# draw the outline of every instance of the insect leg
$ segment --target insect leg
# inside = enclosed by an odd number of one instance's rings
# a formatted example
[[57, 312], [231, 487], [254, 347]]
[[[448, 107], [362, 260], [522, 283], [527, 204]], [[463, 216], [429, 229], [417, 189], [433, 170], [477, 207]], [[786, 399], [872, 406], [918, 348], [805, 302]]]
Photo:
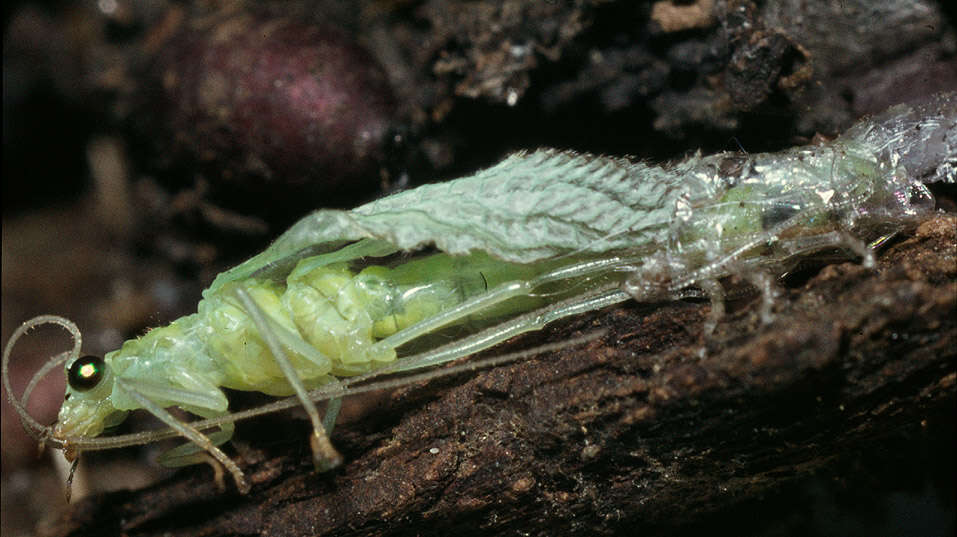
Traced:
[[847, 242], [847, 238], [854, 238], [845, 232], [839, 231], [833, 231], [811, 236], [781, 239], [775, 244], [789, 257], [807, 256], [822, 250], [845, 247], [866, 257], [866, 252], [869, 248], [867, 244], [855, 239], [851, 242], [856, 243], [856, 247], [852, 248], [852, 245]]
[[756, 287], [761, 295], [761, 304], [759, 312], [762, 320], [762, 323], [766, 325], [771, 323], [774, 317], [772, 311], [774, 301], [780, 294], [779, 290], [775, 284], [775, 280], [768, 272], [760, 270], [745, 271], [743, 275], [752, 285]]
[[628, 300], [630, 296], [619, 289], [618, 283], [608, 285], [589, 294], [570, 298], [509, 320], [490, 328], [433, 350], [421, 353], [393, 363], [374, 372], [377, 375], [418, 369], [448, 362], [489, 348], [517, 335], [531, 331], [539, 330], [549, 323], [562, 318], [599, 309]]
[[708, 335], [712, 334], [721, 318], [725, 315], [725, 290], [718, 280], [714, 279], [706, 279], [697, 283], [708, 296], [711, 302], [711, 311], [703, 328], [705, 334]]
[[218, 448], [214, 445], [210, 439], [192, 426], [180, 421], [158, 404], [138, 391], [134, 385], [121, 377], [117, 377], [115, 383], [143, 408], [188, 439], [207, 452], [227, 469], [232, 475], [237, 485], [238, 490], [243, 494], [249, 493], [250, 487], [246, 481], [242, 470]]
[[[739, 275], [758, 291], [760, 298], [759, 314], [764, 325], [770, 324], [774, 320], [772, 311], [775, 299], [780, 296], [780, 291], [777, 286], [773, 275], [759, 266], [742, 261], [741, 263], [729, 265], [729, 272]], [[711, 322], [720, 320], [720, 318], [710, 319], [705, 327], [707, 331]], [[722, 289], [723, 298], [728, 299], [728, 292]], [[714, 311], [714, 295], [711, 295], [713, 310]], [[698, 283], [704, 288], [703, 282]], [[709, 327], [713, 331], [714, 325]], [[722, 316], [725, 311], [722, 307]]]
[[506, 282], [486, 293], [476, 296], [442, 312], [397, 332], [373, 345], [370, 354], [374, 354], [382, 349], [392, 349], [423, 335], [509, 299], [520, 296], [528, 295], [538, 287], [549, 282], [573, 278], [579, 278], [612, 271], [625, 265], [628, 260], [617, 257], [572, 264], [523, 281]]
[[[172, 448], [158, 456], [157, 463], [167, 467], [181, 467], [207, 461], [200, 446], [190, 443]], [[223, 444], [232, 438], [236, 426], [232, 423], [224, 423], [219, 430], [205, 435], [213, 446], [218, 446]], [[188, 407], [187, 411], [207, 419], [224, 415], [221, 413], [213, 413]]]
[[[227, 412], [228, 401], [222, 391], [215, 385], [195, 375], [174, 368], [168, 371], [169, 383], [159, 383], [145, 379], [123, 378], [124, 382], [129, 388], [158, 405], [163, 407], [176, 406], [203, 418], [209, 418], [221, 416]], [[187, 443], [167, 451], [160, 455], [158, 462], [164, 466], [175, 467], [184, 466], [208, 461], [208, 457], [198, 456], [204, 449], [193, 443]], [[206, 438], [216, 447], [231, 439], [235, 426], [231, 423], [225, 423], [216, 431], [205, 434]]]
[[325, 414], [322, 421], [322, 424], [327, 434], [331, 435], [341, 409], [342, 403], [342, 398], [332, 398], [328, 400]]
[[846, 231], [839, 232], [839, 240], [835, 246], [843, 246], [862, 258], [861, 264], [866, 268], [873, 268], [875, 265], [875, 258], [873, 249], [865, 242]]
[[310, 445], [312, 449], [315, 466], [318, 471], [325, 471], [336, 467], [342, 463], [342, 457], [332, 445], [314, 402], [310, 399], [301, 379], [283, 350], [276, 332], [270, 325], [265, 314], [242, 285], [238, 285], [235, 289], [235, 294], [258, 329], [263, 339], [306, 412], [313, 426], [313, 433], [310, 438]]

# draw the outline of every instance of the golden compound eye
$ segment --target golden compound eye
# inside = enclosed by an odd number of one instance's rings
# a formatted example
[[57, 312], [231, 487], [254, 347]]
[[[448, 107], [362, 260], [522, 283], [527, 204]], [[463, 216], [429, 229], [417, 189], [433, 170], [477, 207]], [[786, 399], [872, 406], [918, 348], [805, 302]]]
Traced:
[[102, 358], [95, 356], [89, 355], [78, 358], [71, 366], [68, 373], [68, 382], [73, 389], [79, 391], [86, 391], [96, 387], [104, 375], [106, 365]]

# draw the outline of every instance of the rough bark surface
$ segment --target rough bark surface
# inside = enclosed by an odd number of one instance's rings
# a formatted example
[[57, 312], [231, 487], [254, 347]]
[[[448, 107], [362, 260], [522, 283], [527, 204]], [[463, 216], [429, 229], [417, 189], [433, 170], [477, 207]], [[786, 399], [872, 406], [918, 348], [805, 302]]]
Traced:
[[[162, 148], [195, 129], [155, 94], [170, 81], [201, 88], [221, 63], [173, 61], [160, 81], [149, 68], [159, 55], [194, 54], [176, 31], [201, 27], [210, 11], [266, 8], [297, 24], [268, 24], [286, 37], [266, 40], [265, 54], [284, 60], [295, 56], [280, 45], [300, 35], [299, 24], [321, 23], [346, 33], [342, 47], [363, 46], [387, 73], [389, 89], [349, 74], [375, 67], [360, 59], [326, 75], [307, 62], [290, 74], [333, 81], [332, 90], [364, 103], [394, 92], [397, 110], [386, 118], [378, 174], [362, 175], [372, 189], [340, 203], [349, 207], [397, 188], [469, 174], [517, 149], [552, 146], [661, 162], [697, 151], [776, 150], [840, 132], [864, 114], [957, 86], [955, 9], [942, 0], [806, 2], [733, 0], [581, 1], [550, 0], [280, 1], [137, 0], [108, 16], [97, 2], [60, 2], [69, 8], [49, 10], [39, 0], [15, 0], [5, 34], [3, 289], [3, 341], [21, 321], [41, 313], [61, 313], [79, 322], [87, 353], [102, 354], [143, 331], [194, 311], [201, 290], [217, 273], [257, 252], [304, 211], [331, 203], [282, 186], [300, 178], [276, 173], [268, 195], [236, 195], [256, 190], [255, 173], [232, 178], [225, 193], [211, 173], [258, 164], [256, 147], [214, 151], [201, 142], [193, 159], [177, 160]], [[49, 461], [37, 460], [10, 407], [0, 400], [3, 413], [1, 533], [48, 535], [255, 535], [496, 534], [511, 531], [540, 535], [611, 533], [713, 534], [716, 518], [736, 530], [753, 519], [776, 525], [777, 531], [735, 531], [755, 535], [815, 534], [802, 524], [781, 530], [784, 520], [838, 512], [832, 499], [780, 492], [815, 479], [879, 492], [851, 501], [894, 520], [909, 518], [888, 508], [888, 473], [858, 466], [873, 453], [902, 463], [896, 474], [926, 504], [938, 499], [949, 533], [955, 525], [953, 470], [957, 266], [954, 215], [934, 219], [881, 252], [876, 271], [850, 262], [794, 275], [775, 304], [775, 322], [762, 325], [755, 298], [738, 300], [712, 336], [702, 336], [707, 301], [625, 305], [563, 322], [494, 350], [503, 353], [607, 329], [597, 341], [471, 376], [438, 379], [384, 395], [360, 420], [343, 421], [333, 438], [348, 462], [334, 473], [312, 474], [305, 421], [283, 416], [240, 425], [232, 452], [255, 485], [250, 496], [219, 492], [208, 467], [193, 467], [142, 490], [101, 493], [118, 484], [131, 490], [155, 481], [155, 465], [115, 452], [104, 453], [87, 483], [94, 496], [67, 507]], [[61, 350], [43, 332], [20, 343], [14, 379], [21, 388], [45, 357]], [[49, 424], [63, 396], [62, 376], [37, 389], [33, 413]], [[108, 158], [124, 172], [86, 182], [102, 133], [121, 154]], [[269, 112], [302, 103], [268, 87], [262, 121], [291, 129], [295, 124]], [[351, 168], [354, 159], [307, 148], [300, 157]], [[215, 50], [246, 57], [248, 34], [208, 32], [237, 39]], [[334, 129], [361, 134], [367, 124], [336, 112]], [[267, 130], [267, 141], [311, 136], [307, 131]], [[957, 213], [953, 186], [938, 193], [939, 207]], [[142, 129], [142, 109], [154, 111], [159, 127]], [[876, 521], [855, 535], [893, 533]], [[855, 534], [840, 525], [820, 535]]]
[[536, 535], [613, 533], [638, 529], [670, 531], [817, 470], [849, 450], [877, 448], [892, 431], [930, 419], [946, 419], [954, 405], [957, 350], [957, 218], [948, 214], [931, 220], [881, 254], [875, 271], [852, 262], [828, 265], [802, 284], [789, 286], [775, 302], [773, 323], [763, 325], [751, 300], [728, 315], [710, 338], [701, 334], [708, 303], [680, 302], [652, 306], [631, 304], [579, 318], [512, 344], [526, 346], [607, 327], [600, 340], [466, 377], [439, 379], [401, 389], [365, 420], [336, 431], [335, 441], [348, 460], [341, 469], [327, 474], [310, 473], [305, 427], [300, 422], [256, 424], [241, 429], [241, 463], [254, 485], [248, 497], [219, 492], [207, 468], [186, 470], [148, 489], [86, 498], [47, 535], [123, 534], [128, 535], [484, 535], [518, 531]]

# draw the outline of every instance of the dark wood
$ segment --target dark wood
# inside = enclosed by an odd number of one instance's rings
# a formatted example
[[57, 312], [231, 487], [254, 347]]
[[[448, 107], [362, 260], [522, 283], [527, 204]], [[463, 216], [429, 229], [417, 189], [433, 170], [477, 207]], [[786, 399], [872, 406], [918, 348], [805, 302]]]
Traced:
[[249, 496], [218, 492], [207, 468], [180, 471], [171, 479], [141, 491], [116, 493], [82, 500], [49, 534], [200, 535], [485, 535], [519, 531], [537, 535], [614, 533], [637, 530], [672, 530], [811, 473], [853, 449], [879, 449], [884, 438], [903, 428], [947, 413], [954, 406], [957, 327], [957, 217], [943, 216], [925, 222], [914, 235], [883, 251], [875, 271], [852, 262], [829, 265], [775, 301], [775, 321], [762, 325], [754, 301], [742, 301], [709, 338], [701, 335], [708, 303], [680, 302], [653, 306], [632, 304], [585, 316], [515, 343], [524, 346], [577, 335], [600, 326], [610, 330], [601, 340], [466, 377], [436, 380], [398, 390], [366, 419], [336, 431], [335, 440], [348, 460], [342, 468], [324, 475], [311, 472], [303, 422], [257, 424], [241, 430], [242, 464], [254, 487]]

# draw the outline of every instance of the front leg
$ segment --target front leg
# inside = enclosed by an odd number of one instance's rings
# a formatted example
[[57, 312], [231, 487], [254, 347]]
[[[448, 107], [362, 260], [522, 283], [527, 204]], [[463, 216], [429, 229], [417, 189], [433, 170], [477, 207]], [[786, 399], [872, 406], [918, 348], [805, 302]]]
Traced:
[[[233, 477], [240, 493], [245, 494], [251, 489], [241, 469], [215, 445], [214, 440], [220, 440], [217, 434], [225, 434], [227, 430], [232, 434], [232, 424], [224, 425], [218, 433], [208, 436], [192, 426], [177, 419], [164, 408], [164, 404], [177, 405], [177, 401], [203, 399], [208, 398], [209, 394], [190, 392], [172, 387], [118, 377], [115, 385], [139, 407], [152, 414], [194, 444], [196, 449], [192, 456], [204, 450], [226, 468]], [[225, 412], [225, 406], [219, 412]]]
[[[181, 467], [208, 462], [208, 456], [202, 447], [192, 442], [188, 442], [163, 452], [157, 459], [158, 464], [168, 467]], [[218, 430], [204, 434], [213, 446], [219, 446], [231, 440], [235, 429], [235, 423], [223, 423]], [[205, 409], [180, 407], [189, 412], [205, 419], [218, 417], [227, 414], [226, 412], [211, 412]]]

